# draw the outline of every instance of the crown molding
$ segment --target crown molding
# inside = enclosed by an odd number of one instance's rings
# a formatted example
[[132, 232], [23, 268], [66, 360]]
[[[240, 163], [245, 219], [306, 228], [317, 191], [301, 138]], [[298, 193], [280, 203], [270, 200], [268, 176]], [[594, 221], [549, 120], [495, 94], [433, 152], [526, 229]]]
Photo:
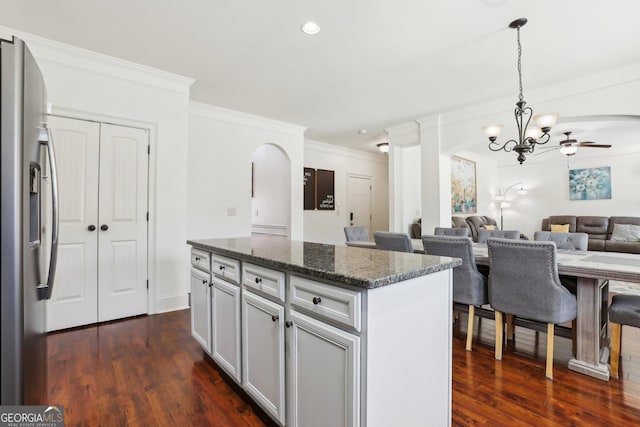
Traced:
[[387, 157], [383, 154], [349, 148], [316, 140], [305, 139], [304, 144], [305, 151], [308, 150], [344, 157], [368, 161], [372, 161], [384, 163], [388, 162]]
[[5, 27], [0, 26], [0, 35], [8, 37], [13, 35], [21, 39], [26, 43], [36, 59], [41, 64], [50, 63], [79, 69], [94, 73], [155, 87], [183, 94], [189, 95], [191, 86], [195, 80], [193, 79], [150, 67], [80, 48]]
[[417, 121], [410, 121], [387, 127], [384, 130], [389, 137], [390, 146], [405, 146], [420, 145], [420, 127]]
[[238, 111], [199, 102], [191, 101], [189, 105], [189, 114], [192, 116], [216, 120], [239, 125], [286, 134], [297, 136], [303, 136], [306, 129], [305, 127]]

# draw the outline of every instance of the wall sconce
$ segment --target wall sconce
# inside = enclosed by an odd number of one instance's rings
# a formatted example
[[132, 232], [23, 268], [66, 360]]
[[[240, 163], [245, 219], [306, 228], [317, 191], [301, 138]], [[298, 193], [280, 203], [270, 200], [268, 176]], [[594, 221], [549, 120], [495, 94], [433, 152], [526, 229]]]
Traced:
[[380, 152], [385, 153], [385, 154], [389, 152], [389, 143], [387, 142], [383, 142], [385, 143], [380, 143], [376, 145]]

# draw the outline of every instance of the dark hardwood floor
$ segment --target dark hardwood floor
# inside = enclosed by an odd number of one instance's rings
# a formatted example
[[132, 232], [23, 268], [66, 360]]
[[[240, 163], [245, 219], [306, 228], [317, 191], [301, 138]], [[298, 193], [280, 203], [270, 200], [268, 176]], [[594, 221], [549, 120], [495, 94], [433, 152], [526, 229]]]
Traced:
[[[64, 405], [66, 426], [259, 426], [264, 425], [250, 404], [243, 400], [204, 357], [197, 343], [191, 338], [189, 310], [142, 317], [49, 334], [49, 403]], [[550, 381], [544, 377], [545, 334], [517, 327], [515, 344], [505, 351], [502, 362], [495, 361], [493, 355], [494, 322], [483, 318], [475, 331], [473, 352], [465, 352], [466, 315], [462, 313], [454, 328], [452, 425], [502, 425], [623, 426], [640, 425], [640, 330], [624, 327], [620, 380], [601, 381], [570, 371], [565, 367], [571, 352], [571, 340], [556, 336], [554, 380]]]

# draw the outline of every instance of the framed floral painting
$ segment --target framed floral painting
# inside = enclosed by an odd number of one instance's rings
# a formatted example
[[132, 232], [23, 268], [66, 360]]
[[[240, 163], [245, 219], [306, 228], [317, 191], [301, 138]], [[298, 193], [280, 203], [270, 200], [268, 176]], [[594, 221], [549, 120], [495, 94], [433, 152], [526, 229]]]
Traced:
[[600, 167], [598, 168], [576, 169], [569, 170], [569, 190], [570, 200], [588, 200], [611, 199], [611, 167]]
[[476, 164], [472, 161], [458, 157], [452, 156], [451, 159], [451, 203], [452, 213], [476, 213], [477, 207], [476, 170]]

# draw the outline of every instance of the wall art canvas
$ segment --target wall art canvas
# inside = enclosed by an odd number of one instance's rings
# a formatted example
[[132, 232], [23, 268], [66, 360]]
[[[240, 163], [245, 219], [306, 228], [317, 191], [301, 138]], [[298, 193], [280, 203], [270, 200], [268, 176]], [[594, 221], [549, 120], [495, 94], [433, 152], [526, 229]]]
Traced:
[[477, 205], [476, 170], [476, 166], [475, 162], [465, 159], [453, 156], [451, 159], [451, 203], [452, 213], [476, 213]]
[[611, 167], [600, 167], [598, 168], [575, 169], [569, 170], [569, 190], [570, 200], [590, 200], [611, 199]]

